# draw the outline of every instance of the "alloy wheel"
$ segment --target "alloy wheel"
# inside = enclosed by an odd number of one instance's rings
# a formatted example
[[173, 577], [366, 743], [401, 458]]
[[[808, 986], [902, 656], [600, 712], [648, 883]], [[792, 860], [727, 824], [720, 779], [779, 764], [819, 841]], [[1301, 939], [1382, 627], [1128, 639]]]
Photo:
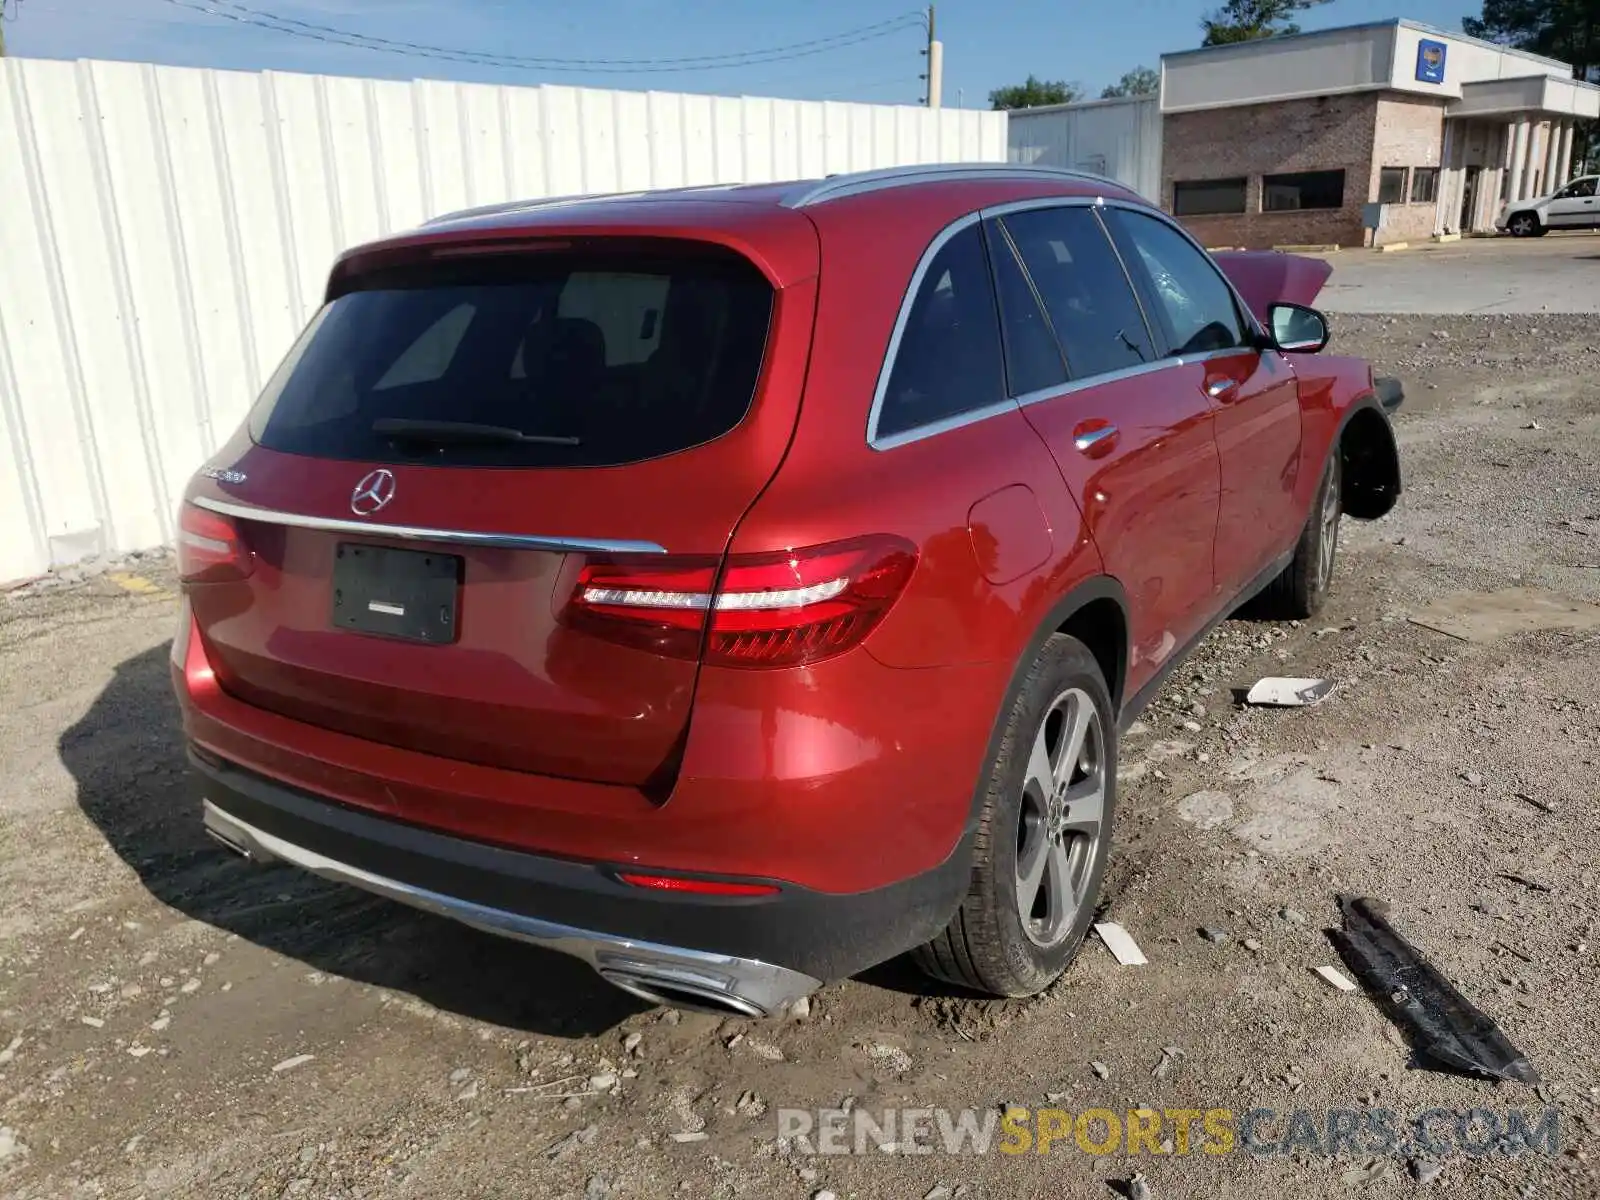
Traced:
[[1319, 524], [1318, 571], [1316, 582], [1316, 590], [1320, 591], [1326, 588], [1331, 582], [1337, 547], [1338, 530], [1341, 516], [1341, 472], [1339, 459], [1335, 450], [1335, 457], [1330, 467], [1330, 473], [1318, 517]]
[[1060, 944], [1074, 928], [1082, 909], [1103, 843], [1107, 774], [1105, 733], [1098, 710], [1087, 692], [1073, 687], [1060, 693], [1046, 709], [1031, 747], [1024, 784], [1017, 836], [1016, 897], [1023, 931], [1031, 942], [1044, 949]]

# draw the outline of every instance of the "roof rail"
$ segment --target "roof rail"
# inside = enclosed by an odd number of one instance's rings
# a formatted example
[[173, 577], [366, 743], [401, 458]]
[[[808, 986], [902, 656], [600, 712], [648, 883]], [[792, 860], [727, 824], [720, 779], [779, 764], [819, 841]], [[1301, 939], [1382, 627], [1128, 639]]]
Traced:
[[834, 175], [784, 198], [784, 207], [801, 208], [827, 201], [884, 189], [927, 183], [996, 179], [1065, 179], [1122, 185], [1109, 177], [1060, 167], [998, 162], [976, 162], [955, 164], [921, 164]]

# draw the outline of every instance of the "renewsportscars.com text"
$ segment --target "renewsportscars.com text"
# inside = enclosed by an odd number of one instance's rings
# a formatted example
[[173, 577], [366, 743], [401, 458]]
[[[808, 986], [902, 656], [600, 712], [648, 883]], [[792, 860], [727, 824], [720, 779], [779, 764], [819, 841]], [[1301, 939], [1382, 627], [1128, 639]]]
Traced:
[[825, 1155], [881, 1153], [958, 1155], [1082, 1153], [1092, 1155], [1221, 1155], [1245, 1153], [1261, 1156], [1307, 1154], [1332, 1157], [1489, 1155], [1560, 1154], [1560, 1115], [1556, 1109], [1427, 1109], [1410, 1115], [1378, 1107], [1280, 1110], [1259, 1107], [1241, 1112], [1229, 1108], [1111, 1109], [1012, 1108], [1002, 1113], [994, 1109], [890, 1108], [882, 1109], [777, 1109], [777, 1138], [799, 1153]]

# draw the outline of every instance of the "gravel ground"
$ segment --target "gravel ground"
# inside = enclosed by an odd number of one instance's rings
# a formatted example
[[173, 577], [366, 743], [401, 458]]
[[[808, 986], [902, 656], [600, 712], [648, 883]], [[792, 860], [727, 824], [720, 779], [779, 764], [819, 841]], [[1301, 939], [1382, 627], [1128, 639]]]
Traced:
[[[1372, 526], [1348, 522], [1330, 609], [1308, 624], [1225, 623], [1195, 654], [1126, 741], [1108, 913], [1135, 934], [1150, 964], [1121, 968], [1098, 943], [1043, 997], [1008, 1004], [932, 994], [900, 963], [820, 992], [806, 1014], [763, 1023], [646, 1009], [569, 962], [282, 870], [254, 870], [208, 844], [186, 791], [166, 668], [174, 605], [170, 565], [160, 556], [0, 599], [0, 1195], [29, 1200], [86, 1197], [891, 1197], [1399, 1197], [1429, 1190], [1467, 1198], [1600, 1195], [1600, 983], [1596, 907], [1600, 635], [1539, 630], [1469, 644], [1406, 619], [1437, 597], [1523, 585], [1600, 603], [1600, 432], [1590, 318], [1338, 317], [1335, 342], [1407, 378], [1408, 404], [1397, 421], [1409, 486], [1398, 512]], [[778, 1136], [777, 1108], [919, 1106], [994, 1111], [1004, 1105], [1090, 1109], [1392, 1109], [1404, 1119], [1430, 1108], [1559, 1111], [1561, 1153], [1440, 1157], [1200, 1152], [1082, 1153], [1067, 1139], [1049, 1153], [815, 1155]], [[1386, 898], [1395, 924], [1506, 1031], [1544, 1077], [1540, 1090], [1416, 1069], [1400, 1035], [1365, 995], [1333, 990], [1311, 969], [1338, 961], [1325, 936], [1344, 891]], [[1232, 689], [1276, 673], [1331, 677], [1339, 687], [1315, 709], [1243, 708]]]

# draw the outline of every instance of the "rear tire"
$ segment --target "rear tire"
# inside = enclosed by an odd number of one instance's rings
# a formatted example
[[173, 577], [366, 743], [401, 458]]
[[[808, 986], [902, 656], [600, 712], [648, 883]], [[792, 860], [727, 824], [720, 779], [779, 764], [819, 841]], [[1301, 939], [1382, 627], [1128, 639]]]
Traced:
[[1045, 643], [1011, 701], [998, 756], [991, 766], [974, 842], [972, 874], [967, 895], [945, 931], [911, 955], [921, 970], [942, 981], [1003, 997], [1022, 997], [1040, 992], [1059, 977], [1081, 947], [1096, 910], [1110, 846], [1116, 782], [1116, 730], [1109, 690], [1094, 655], [1077, 639], [1058, 633]]
[[1341, 515], [1342, 453], [1336, 445], [1330, 454], [1307, 521], [1290, 564], [1266, 588], [1252, 607], [1255, 613], [1266, 619], [1293, 620], [1314, 616], [1324, 605], [1331, 587]]

